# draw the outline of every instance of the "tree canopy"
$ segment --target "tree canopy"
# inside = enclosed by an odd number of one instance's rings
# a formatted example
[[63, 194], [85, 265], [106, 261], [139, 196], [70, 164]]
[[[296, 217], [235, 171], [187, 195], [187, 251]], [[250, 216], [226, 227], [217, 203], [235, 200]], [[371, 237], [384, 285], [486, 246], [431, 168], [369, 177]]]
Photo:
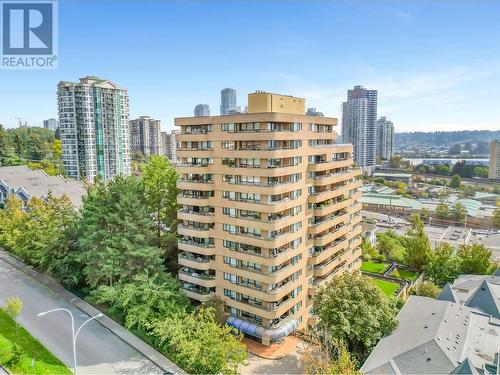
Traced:
[[319, 290], [314, 299], [314, 310], [319, 318], [319, 326], [333, 338], [346, 342], [350, 351], [359, 359], [363, 358], [383, 336], [390, 333], [398, 325], [395, 317], [397, 310], [396, 304], [393, 300], [386, 297], [370, 278], [354, 273], [346, 273], [335, 278]]
[[238, 372], [238, 366], [246, 360], [247, 356], [246, 347], [241, 342], [243, 336], [227, 325], [220, 325], [217, 321], [214, 308], [202, 306], [189, 314], [179, 314], [157, 322], [153, 333], [161, 340], [163, 349], [183, 368], [189, 373], [196, 374], [234, 374]]
[[118, 176], [105, 185], [100, 182], [88, 189], [88, 194], [84, 199], [81, 215], [79, 244], [84, 266], [83, 270], [87, 283], [93, 287], [103, 284], [111, 285], [115, 282], [123, 282], [130, 281], [133, 275], [140, 271], [149, 274], [155, 274], [163, 269], [162, 250], [156, 247], [151, 216], [141, 198], [143, 194], [140, 182], [135, 177], [124, 177]]

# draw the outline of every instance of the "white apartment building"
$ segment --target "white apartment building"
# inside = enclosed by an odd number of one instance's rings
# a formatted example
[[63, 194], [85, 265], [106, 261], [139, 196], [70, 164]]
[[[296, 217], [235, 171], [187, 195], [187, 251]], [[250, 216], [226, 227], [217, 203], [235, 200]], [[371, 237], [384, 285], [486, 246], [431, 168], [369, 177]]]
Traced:
[[395, 138], [395, 134], [394, 127], [393, 123], [383, 116], [377, 121], [377, 156], [384, 160], [390, 160], [394, 153]]
[[140, 152], [146, 156], [155, 155], [153, 154], [159, 155], [164, 154], [161, 138], [161, 120], [155, 120], [148, 116], [141, 116], [138, 118], [130, 121], [130, 145], [131, 151], [135, 151]]
[[76, 179], [85, 179], [91, 181], [99, 175], [105, 182], [117, 175], [129, 175], [131, 170], [130, 165], [129, 124], [129, 101], [127, 91], [111, 81], [102, 79], [92, 76], [87, 76], [76, 82], [61, 81], [58, 85], [58, 101], [59, 119], [62, 148], [62, 159], [64, 168], [69, 176]]

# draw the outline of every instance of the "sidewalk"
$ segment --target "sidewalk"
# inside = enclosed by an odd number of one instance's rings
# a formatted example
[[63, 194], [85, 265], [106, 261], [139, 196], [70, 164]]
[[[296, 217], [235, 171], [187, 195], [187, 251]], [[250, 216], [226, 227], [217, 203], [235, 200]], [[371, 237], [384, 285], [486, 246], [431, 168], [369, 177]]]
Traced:
[[[187, 373], [159, 352], [107, 316], [103, 315], [97, 321], [126, 343], [141, 353], [151, 361], [167, 373], [179, 374], [183, 375]], [[77, 296], [65, 289], [55, 281], [48, 276], [40, 274], [31, 267], [18, 260], [4, 250], [0, 250], [0, 258], [6, 262], [34, 279], [41, 284], [44, 285], [71, 303], [90, 316], [98, 315], [101, 312]]]
[[285, 357], [291, 353], [295, 351], [297, 346], [301, 341], [300, 339], [294, 336], [288, 336], [280, 343], [276, 343], [269, 346], [264, 345], [248, 338], [244, 338], [243, 342], [246, 346], [248, 351], [253, 354], [259, 357], [266, 359], [280, 359]]

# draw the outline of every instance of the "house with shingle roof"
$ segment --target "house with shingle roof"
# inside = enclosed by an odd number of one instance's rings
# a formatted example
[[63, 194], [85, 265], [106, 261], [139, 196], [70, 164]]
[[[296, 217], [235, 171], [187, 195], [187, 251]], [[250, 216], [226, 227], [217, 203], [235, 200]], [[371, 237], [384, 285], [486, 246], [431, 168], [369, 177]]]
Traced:
[[21, 200], [26, 204], [32, 197], [36, 197], [40, 199], [46, 199], [49, 193], [57, 197], [67, 196], [77, 209], [82, 205], [82, 197], [87, 194], [87, 188], [82, 182], [66, 179], [62, 176], [50, 176], [41, 170], [32, 170], [25, 166], [8, 166], [6, 167], [0, 167], [0, 203], [4, 202], [8, 197], [12, 195]]
[[[500, 320], [478, 309], [447, 300], [438, 300], [426, 297], [416, 296], [411, 296], [398, 314], [399, 325], [392, 334], [381, 339], [361, 368], [363, 374], [498, 374], [499, 368], [500, 326]], [[448, 289], [445, 294], [453, 296], [453, 292]]]

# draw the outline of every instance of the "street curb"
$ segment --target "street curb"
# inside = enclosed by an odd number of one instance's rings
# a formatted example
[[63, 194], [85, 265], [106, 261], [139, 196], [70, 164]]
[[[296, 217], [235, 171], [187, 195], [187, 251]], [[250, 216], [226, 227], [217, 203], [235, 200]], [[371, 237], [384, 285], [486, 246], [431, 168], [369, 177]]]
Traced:
[[[137, 337], [120, 325], [106, 315], [95, 320], [100, 324], [109, 330], [123, 341], [141, 353], [158, 367], [166, 372], [182, 375], [187, 375], [186, 372], [155, 349]], [[85, 301], [64, 288], [49, 276], [41, 274], [25, 264], [4, 250], [0, 250], [0, 258], [12, 266], [16, 268], [50, 289], [90, 316], [94, 316], [102, 312]]]

